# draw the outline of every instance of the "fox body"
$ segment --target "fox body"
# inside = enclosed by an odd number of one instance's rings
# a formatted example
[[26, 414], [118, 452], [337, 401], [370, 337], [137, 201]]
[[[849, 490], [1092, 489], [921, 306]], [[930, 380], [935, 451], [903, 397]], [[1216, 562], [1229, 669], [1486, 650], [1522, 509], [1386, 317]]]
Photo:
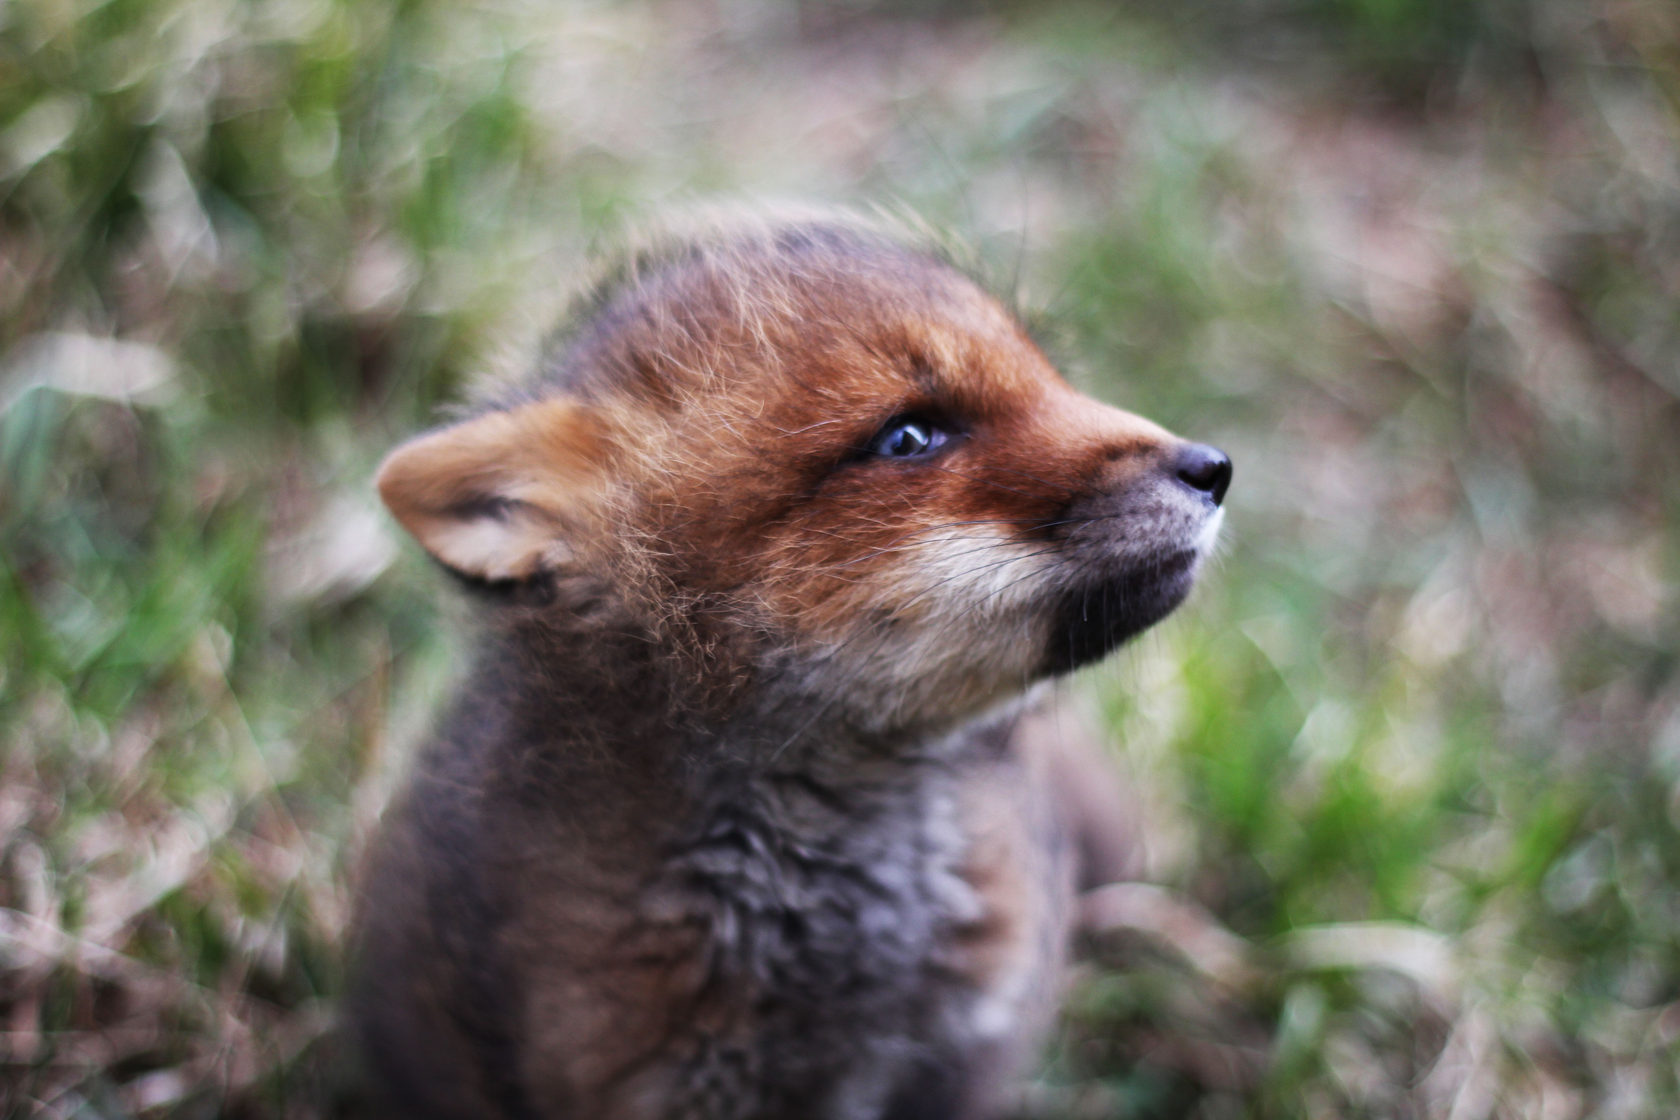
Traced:
[[1021, 699], [1033, 684], [1098, 658], [1178, 605], [1216, 533], [1230, 465], [1223, 455], [1071, 390], [1004, 306], [937, 254], [857, 222], [816, 218], [742, 223], [663, 242], [600, 287], [528, 382], [474, 416], [404, 444], [383, 465], [378, 485], [394, 516], [446, 567], [489, 590], [476, 665], [374, 845], [357, 926], [358, 980], [349, 1013], [391, 1115], [609, 1120], [901, 1120], [990, 1116], [1052, 1006], [1075, 880], [1102, 877], [1103, 823], [1080, 752], [1056, 741]]

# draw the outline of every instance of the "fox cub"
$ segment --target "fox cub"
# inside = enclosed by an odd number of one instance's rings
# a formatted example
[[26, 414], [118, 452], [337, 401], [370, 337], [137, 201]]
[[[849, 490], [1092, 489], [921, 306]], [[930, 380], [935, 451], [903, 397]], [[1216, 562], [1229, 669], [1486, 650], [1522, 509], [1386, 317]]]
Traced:
[[394, 517], [446, 568], [482, 587], [483, 632], [471, 674], [376, 841], [361, 902], [350, 1018], [386, 1116], [710, 1120], [931, 1120], [995, 1116], [1051, 1009], [1081, 854], [1101, 859], [1106, 826], [1086, 762], [1026, 713], [1029, 686], [1098, 659], [1183, 600], [1218, 528], [1232, 466], [1223, 454], [1073, 391], [1006, 308], [934, 251], [862, 222], [829, 217], [741, 222], [663, 241], [597, 288], [536, 373], [490, 408], [400, 446], [381, 467], [377, 486]]

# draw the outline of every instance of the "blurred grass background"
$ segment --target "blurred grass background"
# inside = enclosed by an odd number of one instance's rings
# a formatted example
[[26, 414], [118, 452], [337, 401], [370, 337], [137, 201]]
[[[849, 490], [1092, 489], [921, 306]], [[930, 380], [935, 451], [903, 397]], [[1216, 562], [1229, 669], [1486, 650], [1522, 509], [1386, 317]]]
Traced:
[[1674, 1117], [1680, 1109], [1680, 11], [1668, 0], [1188, 0], [1101, 4], [498, 3], [472, 9], [438, 0], [6, 0], [0, 22], [0, 1113], [23, 1117], [303, 1117], [334, 1109], [331, 1010], [357, 849], [451, 671], [459, 604], [376, 510], [368, 479], [380, 455], [536, 330], [593, 239], [622, 220], [716, 193], [903, 203], [974, 238], [998, 273], [1062, 326], [1060, 358], [1092, 390], [1234, 454], [1227, 556], [1181, 615], [1089, 677], [1140, 813], [1139, 881], [1092, 900], [1099, 924], [1057, 1045], [1021, 1107], [1031, 1117]]

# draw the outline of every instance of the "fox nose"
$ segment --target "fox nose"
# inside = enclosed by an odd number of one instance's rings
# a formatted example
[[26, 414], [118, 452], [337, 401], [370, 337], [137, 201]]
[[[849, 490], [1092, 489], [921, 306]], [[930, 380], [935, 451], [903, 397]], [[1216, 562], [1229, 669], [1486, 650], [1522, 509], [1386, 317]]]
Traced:
[[1192, 443], [1184, 446], [1178, 453], [1171, 465], [1176, 477], [1194, 489], [1206, 493], [1215, 505], [1221, 504], [1230, 483], [1233, 470], [1231, 461], [1222, 451], [1209, 445]]

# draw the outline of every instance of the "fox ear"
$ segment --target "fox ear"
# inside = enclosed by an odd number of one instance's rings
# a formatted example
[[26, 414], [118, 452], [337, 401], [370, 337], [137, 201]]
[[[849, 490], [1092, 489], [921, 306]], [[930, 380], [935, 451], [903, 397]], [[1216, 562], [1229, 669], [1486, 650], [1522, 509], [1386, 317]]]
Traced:
[[588, 407], [571, 400], [554, 399], [494, 412], [418, 436], [390, 453], [376, 475], [380, 496], [397, 520], [440, 562], [469, 577], [492, 581], [523, 579], [554, 568], [569, 556], [563, 532], [605, 489], [607, 447], [600, 418]]

